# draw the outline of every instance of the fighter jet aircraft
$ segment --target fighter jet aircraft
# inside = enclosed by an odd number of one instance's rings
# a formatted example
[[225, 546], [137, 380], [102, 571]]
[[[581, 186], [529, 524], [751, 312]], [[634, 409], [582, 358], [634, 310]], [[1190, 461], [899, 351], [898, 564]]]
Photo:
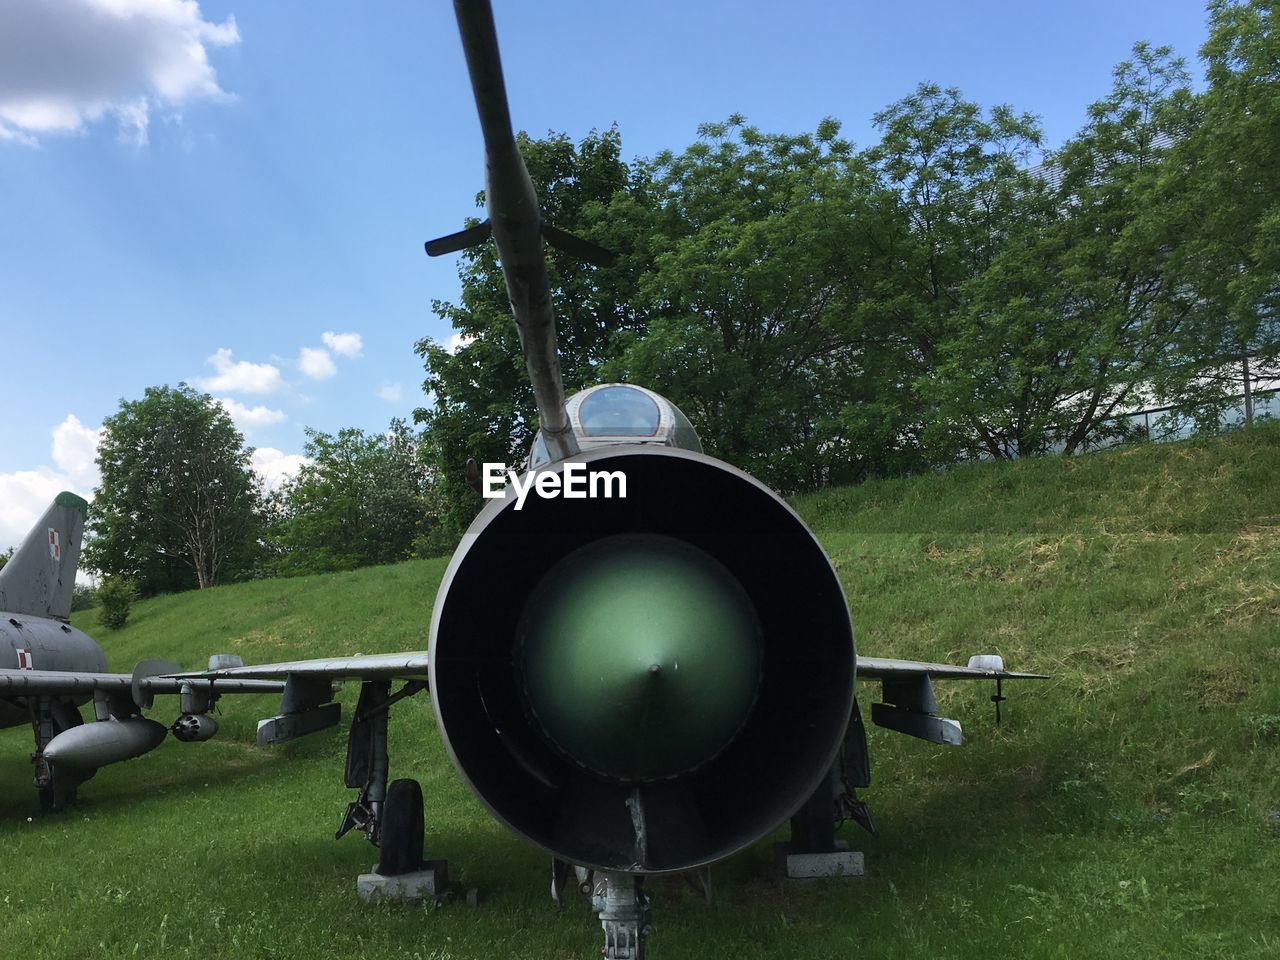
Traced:
[[357, 678], [363, 685], [349, 735], [345, 783], [359, 792], [341, 819], [338, 836], [356, 827], [381, 850], [375, 880], [423, 873], [423, 797], [415, 780], [388, 782], [387, 715], [391, 704], [429, 688], [440, 732], [456, 769], [494, 816], [552, 857], [552, 893], [558, 902], [571, 877], [591, 900], [605, 930], [606, 958], [642, 958], [650, 921], [645, 876], [697, 871], [756, 844], [789, 818], [793, 832], [785, 869], [836, 873], [850, 865], [834, 836], [833, 821], [847, 816], [875, 829], [855, 790], [870, 783], [866, 738], [855, 695], [855, 677], [881, 681], [882, 697], [870, 710], [873, 723], [936, 743], [959, 744], [960, 724], [936, 715], [932, 678], [990, 679], [998, 683], [1037, 675], [1007, 672], [998, 656], [973, 658], [967, 667], [857, 656], [847, 602], [831, 563], [812, 533], [780, 497], [749, 475], [704, 453], [694, 428], [673, 403], [635, 384], [604, 384], [564, 399], [543, 241], [593, 263], [608, 263], [611, 253], [545, 223], [512, 130], [489, 0], [455, 0], [455, 9], [485, 143], [487, 221], [425, 245], [432, 256], [495, 241], [540, 418], [527, 469], [559, 491], [582, 469], [625, 475], [625, 497], [516, 496], [513, 485], [481, 510], [452, 558], [435, 599], [428, 651], [221, 669], [188, 676], [206, 679], [285, 679], [285, 709], [258, 732], [260, 742], [279, 742], [333, 722], [332, 681]]
[[[284, 687], [280, 682], [256, 680], [211, 681], [162, 679], [157, 674], [177, 672], [179, 665], [157, 660], [142, 661], [131, 674], [106, 672], [106, 657], [97, 642], [68, 623], [87, 507], [86, 501], [71, 492], [60, 493], [0, 572], [0, 724], [0, 729], [30, 723], [35, 736], [35, 782], [43, 809], [58, 810], [75, 797], [78, 785], [92, 777], [99, 767], [141, 755], [161, 744], [168, 728], [141, 715], [156, 693], [179, 694], [181, 714], [169, 729], [181, 741], [203, 741], [214, 735], [218, 726], [209, 711], [222, 693], [276, 693]], [[92, 699], [97, 722], [84, 725], [78, 707]], [[240, 658], [215, 655], [209, 666], [229, 666]]]

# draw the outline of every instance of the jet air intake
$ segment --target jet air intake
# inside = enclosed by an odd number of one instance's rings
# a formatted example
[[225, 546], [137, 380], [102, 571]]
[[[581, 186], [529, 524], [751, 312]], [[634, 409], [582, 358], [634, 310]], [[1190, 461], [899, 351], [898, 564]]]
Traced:
[[626, 783], [662, 780], [690, 773], [711, 760], [730, 744], [749, 716], [761, 678], [761, 631], [753, 604], [735, 577], [709, 553], [673, 537], [651, 534], [621, 534], [595, 541], [572, 552], [549, 570], [527, 600], [517, 636], [516, 668], [530, 713], [548, 740], [567, 759], [604, 778]]
[[616, 445], [574, 456], [593, 470], [622, 471], [627, 477], [626, 498], [573, 499], [528, 497], [517, 514], [514, 496], [489, 502], [468, 531], [446, 571], [432, 623], [430, 665], [434, 708], [454, 764], [478, 797], [509, 827], [563, 860], [607, 871], [645, 873], [681, 871], [722, 859], [759, 841], [796, 811], [815, 791], [831, 766], [848, 724], [854, 689], [854, 645], [845, 598], [826, 555], [800, 519], [773, 492], [746, 474], [705, 455], [673, 448]]

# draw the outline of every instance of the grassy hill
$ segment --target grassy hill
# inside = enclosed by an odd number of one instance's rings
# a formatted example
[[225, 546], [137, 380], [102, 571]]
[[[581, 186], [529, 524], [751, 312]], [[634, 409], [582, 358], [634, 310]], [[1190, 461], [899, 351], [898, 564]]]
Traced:
[[[1264, 427], [1218, 439], [1122, 449], [1094, 456], [971, 466], [932, 476], [826, 491], [796, 501], [838, 566], [864, 654], [961, 661], [973, 652], [1000, 652], [1012, 668], [1052, 673], [1051, 681], [1008, 686], [1003, 724], [995, 726], [987, 685], [936, 685], [943, 712], [964, 722], [968, 742], [960, 749], [935, 747], [872, 727], [873, 787], [864, 791], [882, 832], [876, 840], [847, 825], [842, 834], [867, 855], [867, 879], [780, 889], [763, 880], [767, 844], [716, 869], [717, 899], [710, 908], [676, 879], [655, 882], [655, 957], [736, 956], [750, 957], [1272, 957], [1280, 955], [1280, 915], [1274, 882], [1280, 867], [1280, 428]], [[7, 866], [0, 880], [0, 953], [16, 957], [450, 958], [599, 956], [600, 930], [584, 902], [551, 908], [546, 858], [499, 827], [457, 779], [439, 743], [429, 703], [421, 696], [392, 711], [392, 776], [417, 776], [426, 792], [428, 856], [449, 857], [454, 874], [487, 895], [481, 909], [410, 910], [359, 903], [353, 879], [376, 859], [363, 840], [331, 838], [350, 792], [341, 786], [344, 733], [330, 732], [279, 749], [252, 746], [254, 720], [275, 711], [273, 697], [227, 700], [220, 736], [206, 744], [167, 743], [148, 756], [99, 772], [71, 814], [41, 817], [30, 785], [29, 730], [0, 733], [0, 839]], [[102, 642], [115, 670], [154, 655], [198, 667], [211, 652], [239, 652], [247, 661], [425, 648], [432, 601], [445, 561], [426, 560], [344, 574], [237, 585], [141, 603], [118, 634], [99, 629], [91, 611], [75, 621]], [[860, 687], [864, 711], [879, 687]]]

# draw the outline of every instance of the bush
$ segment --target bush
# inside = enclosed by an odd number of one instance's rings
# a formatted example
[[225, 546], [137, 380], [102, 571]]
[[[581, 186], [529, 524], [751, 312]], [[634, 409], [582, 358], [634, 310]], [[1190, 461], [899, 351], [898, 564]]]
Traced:
[[131, 604], [137, 595], [136, 587], [131, 579], [127, 578], [112, 577], [104, 579], [97, 591], [97, 599], [100, 607], [99, 620], [107, 628], [117, 630], [123, 627], [128, 619]]
[[71, 612], [77, 612], [93, 608], [97, 605], [97, 588], [86, 584], [77, 583], [73, 588], [71, 607]]

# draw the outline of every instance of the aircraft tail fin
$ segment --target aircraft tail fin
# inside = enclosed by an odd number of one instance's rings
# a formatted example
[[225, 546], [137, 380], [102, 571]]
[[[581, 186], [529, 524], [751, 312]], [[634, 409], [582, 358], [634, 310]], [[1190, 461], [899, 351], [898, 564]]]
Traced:
[[70, 492], [61, 492], [0, 571], [0, 610], [10, 613], [65, 619], [69, 617], [88, 504], [84, 499]]

